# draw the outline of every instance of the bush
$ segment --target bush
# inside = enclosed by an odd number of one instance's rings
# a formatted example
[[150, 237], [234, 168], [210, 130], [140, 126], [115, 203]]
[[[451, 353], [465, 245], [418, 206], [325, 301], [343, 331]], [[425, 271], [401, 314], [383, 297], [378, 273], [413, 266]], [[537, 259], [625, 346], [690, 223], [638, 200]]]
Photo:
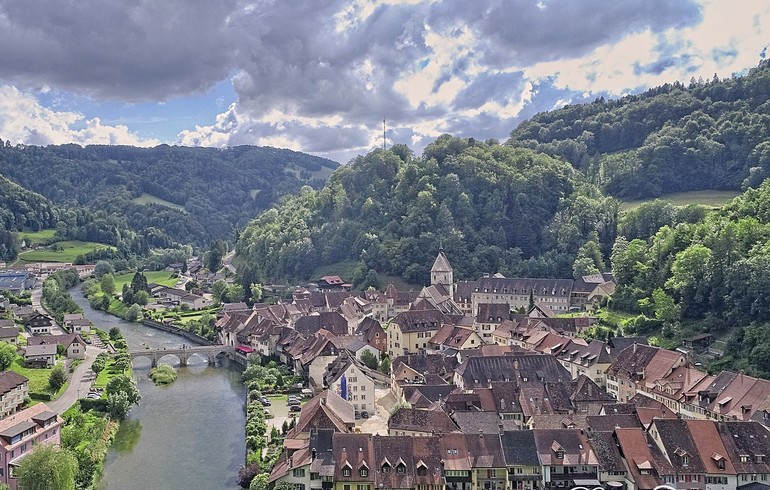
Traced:
[[176, 380], [178, 375], [176, 371], [172, 366], [165, 364], [161, 364], [151, 370], [149, 376], [153, 381], [157, 385], [167, 385], [172, 383]]
[[51, 389], [54, 393], [56, 392], [64, 386], [67, 380], [66, 374], [62, 366], [58, 365], [54, 367], [49, 376], [49, 385]]

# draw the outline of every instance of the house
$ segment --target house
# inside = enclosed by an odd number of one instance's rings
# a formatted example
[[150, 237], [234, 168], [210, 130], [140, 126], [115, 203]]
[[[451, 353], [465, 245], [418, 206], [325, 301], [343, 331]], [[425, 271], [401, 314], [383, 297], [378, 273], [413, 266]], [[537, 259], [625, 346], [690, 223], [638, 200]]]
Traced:
[[559, 486], [570, 488], [581, 486], [593, 488], [600, 485], [598, 478], [598, 460], [583, 430], [577, 429], [543, 429], [534, 431], [535, 441], [543, 474], [543, 481], [546, 487]]
[[582, 375], [586, 376], [593, 380], [596, 384], [603, 388], [606, 386], [606, 372], [613, 360], [610, 348], [606, 343], [598, 340], [592, 340], [587, 346], [582, 342], [576, 342], [571, 340], [564, 347], [557, 356], [559, 360], [566, 369], [570, 371], [571, 376], [575, 379]]
[[392, 414], [388, 420], [388, 434], [392, 436], [401, 436], [424, 437], [435, 435], [440, 436], [447, 433], [458, 431], [458, 427], [444, 410], [436, 409], [424, 409], [400, 407]]
[[194, 310], [205, 308], [213, 305], [213, 301], [198, 295], [192, 294], [184, 290], [174, 288], [164, 287], [157, 288], [153, 287], [150, 293], [162, 303], [167, 303], [173, 305], [186, 306]]
[[482, 303], [478, 305], [478, 310], [474, 320], [473, 326], [477, 333], [481, 336], [485, 343], [493, 343], [492, 333], [499, 328], [504, 321], [510, 320], [511, 316], [510, 307], [505, 303]]
[[759, 483], [763, 485], [770, 485], [770, 462], [767, 457], [770, 453], [770, 433], [767, 428], [756, 422], [724, 422], [715, 424], [726, 453], [720, 453], [725, 458], [731, 462], [736, 474], [738, 488], [752, 488], [748, 485]]
[[89, 334], [91, 329], [91, 321], [85, 318], [82, 313], [75, 313], [73, 314], [65, 314], [63, 320], [63, 325], [70, 333], [77, 334]]
[[53, 318], [43, 313], [35, 312], [26, 319], [26, 326], [32, 335], [49, 335], [54, 322]]
[[66, 350], [66, 355], [68, 359], [85, 359], [86, 349], [87, 345], [79, 334], [66, 334], [62, 335], [52, 335], [37, 337], [30, 337], [28, 340], [28, 346], [52, 345], [54, 346], [63, 345]]
[[322, 312], [300, 317], [294, 322], [294, 329], [298, 332], [306, 336], [312, 335], [322, 329], [332, 333], [334, 336], [343, 335], [348, 335], [349, 331], [348, 322], [343, 316], [336, 312]]
[[23, 405], [25, 400], [29, 395], [28, 378], [12, 371], [0, 372], [0, 420], [5, 418], [14, 413]]
[[542, 474], [534, 435], [534, 431], [520, 430], [504, 431], [500, 436], [501, 446], [510, 484], [510, 490], [537, 490], [542, 488]]
[[375, 436], [372, 438], [375, 458], [377, 465], [375, 473], [375, 488], [382, 489], [434, 489], [443, 487], [442, 456], [438, 437], [423, 437], [415, 438], [404, 436]]
[[12, 307], [14, 319], [21, 322], [26, 322], [29, 318], [31, 316], [37, 312], [30, 306], [19, 306], [15, 305]]
[[52, 444], [59, 447], [61, 438], [60, 428], [64, 420], [43, 403], [40, 403], [11, 415], [0, 421], [0, 483], [8, 485], [11, 489], [16, 489], [16, 480], [14, 476], [14, 470], [19, 464], [25, 455], [35, 450], [40, 444]]
[[328, 275], [320, 278], [317, 283], [319, 290], [338, 291], [346, 291], [350, 289], [352, 285], [345, 282], [340, 276], [336, 275]]
[[342, 335], [338, 336], [331, 336], [331, 341], [340, 352], [344, 350], [360, 360], [365, 353], [367, 353], [376, 359], [380, 360], [380, 352], [365, 341], [364, 337], [355, 335]]
[[599, 273], [580, 277], [575, 282], [573, 287], [571, 305], [572, 307], [584, 310], [600, 303], [614, 294], [616, 284], [613, 275], [609, 273]]
[[654, 398], [653, 392], [656, 381], [670, 375], [674, 369], [685, 364], [686, 360], [685, 356], [673, 351], [645, 345], [634, 344], [619, 352], [607, 370], [606, 375], [606, 390], [620, 402], [626, 402], [638, 392]]
[[340, 432], [352, 432], [355, 425], [354, 410], [353, 405], [330, 390], [324, 390], [306, 403], [303, 407], [295, 426], [287, 436], [287, 439], [306, 438], [303, 434], [308, 434], [312, 428], [323, 429], [330, 429]]
[[688, 350], [696, 352], [702, 352], [706, 350], [715, 342], [715, 338], [713, 334], [707, 333], [702, 333], [689, 337], [683, 340], [683, 347]]
[[459, 350], [476, 349], [480, 347], [483, 343], [482, 339], [474, 329], [457, 326], [449, 324], [444, 324], [428, 342], [428, 348], [435, 350], [444, 351], [450, 349]]
[[651, 437], [638, 427], [618, 428], [614, 429], [615, 440], [625, 460], [628, 473], [626, 484], [627, 488], [634, 488], [638, 490], [653, 490], [663, 483], [661, 474], [668, 475], [672, 473], [672, 469], [656, 445], [652, 444]]
[[471, 434], [465, 433], [466, 446], [470, 457], [470, 464], [473, 469], [473, 487], [478, 489], [501, 490], [507, 490], [508, 473], [499, 435], [500, 428], [489, 433], [480, 432]]
[[39, 368], [47, 368], [53, 366], [56, 360], [57, 348], [55, 344], [42, 344], [40, 345], [28, 345], [25, 349], [25, 363], [28, 367]]
[[500, 356], [469, 357], [455, 369], [454, 384], [464, 390], [486, 386], [495, 381], [516, 382], [520, 384], [553, 382], [558, 383], [567, 383], [571, 381], [571, 376], [555, 357], [549, 355], [529, 354], [512, 354], [514, 355]]
[[404, 355], [422, 352], [428, 349], [428, 342], [444, 324], [455, 324], [450, 317], [435, 309], [424, 309], [422, 310], [412, 310], [401, 312], [392, 319], [388, 328], [388, 351], [391, 358]]
[[329, 364], [324, 375], [323, 383], [325, 388], [335, 393], [352, 404], [355, 412], [366, 412], [370, 414], [376, 414], [375, 399], [375, 376], [382, 384], [386, 384], [387, 380], [385, 376], [370, 369], [353, 356], [343, 350], [336, 360]]
[[355, 335], [361, 335], [369, 344], [380, 352], [387, 352], [387, 335], [380, 322], [374, 318], [364, 317], [355, 330]]
[[521, 308], [528, 308], [531, 300], [536, 304], [542, 303], [555, 313], [566, 313], [570, 306], [571, 294], [574, 281], [570, 279], [511, 278], [497, 277], [486, 277], [479, 280], [471, 296], [472, 312], [474, 316], [478, 314], [480, 304], [486, 303], [507, 304], [510, 310], [517, 310]]
[[0, 341], [1, 341], [13, 344], [17, 344], [19, 332], [18, 328], [13, 320], [0, 320]]
[[397, 400], [403, 400], [402, 388], [407, 386], [440, 385], [449, 385], [449, 381], [452, 379], [457, 362], [456, 358], [441, 355], [437, 353], [429, 354], [415, 354], [399, 357], [392, 361], [391, 368], [391, 391]]
[[372, 436], [367, 434], [334, 433], [333, 438], [333, 454], [335, 471], [333, 480], [334, 484], [334, 490], [347, 490], [353, 488], [360, 490], [374, 490], [376, 472], [380, 466], [374, 457], [374, 450]]

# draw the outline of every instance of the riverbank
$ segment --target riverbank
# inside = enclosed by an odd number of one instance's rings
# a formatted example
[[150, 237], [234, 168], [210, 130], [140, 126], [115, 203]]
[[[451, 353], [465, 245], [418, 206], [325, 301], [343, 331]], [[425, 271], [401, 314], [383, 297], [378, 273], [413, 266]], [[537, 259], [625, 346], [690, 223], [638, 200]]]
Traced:
[[[133, 364], [137, 385], [142, 396], [141, 405], [133, 407], [126, 420], [122, 422], [107, 454], [104, 470], [98, 489], [103, 490], [133, 490], [137, 488], [209, 488], [237, 490], [236, 475], [246, 452], [243, 431], [245, 416], [243, 406], [246, 390], [241, 381], [241, 369], [230, 369], [228, 359], [222, 361], [222, 367], [209, 367], [205, 361], [195, 356], [187, 367], [178, 369], [178, 379], [169, 386], [156, 386], [149, 378], [149, 361], [138, 360]], [[188, 338], [163, 330], [151, 328], [140, 323], [130, 323], [119, 318], [91, 308], [81, 291], [72, 290], [73, 297], [96, 326], [105, 331], [115, 327], [121, 330], [130, 349], [155, 348], [175, 349], [191, 342]], [[204, 456], [206, 465], [199, 463]]]

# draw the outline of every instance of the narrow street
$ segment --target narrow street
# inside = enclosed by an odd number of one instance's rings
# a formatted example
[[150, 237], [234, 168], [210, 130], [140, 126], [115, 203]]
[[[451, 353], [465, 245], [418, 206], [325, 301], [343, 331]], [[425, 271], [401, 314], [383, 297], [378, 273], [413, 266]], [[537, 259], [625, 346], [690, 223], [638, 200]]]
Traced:
[[80, 363], [70, 377], [70, 382], [66, 390], [57, 400], [46, 403], [50, 408], [60, 414], [61, 414], [73, 405], [80, 398], [84, 397], [90, 389], [92, 383], [96, 376], [91, 367], [97, 355], [104, 350], [90, 345], [86, 349], [86, 359]]

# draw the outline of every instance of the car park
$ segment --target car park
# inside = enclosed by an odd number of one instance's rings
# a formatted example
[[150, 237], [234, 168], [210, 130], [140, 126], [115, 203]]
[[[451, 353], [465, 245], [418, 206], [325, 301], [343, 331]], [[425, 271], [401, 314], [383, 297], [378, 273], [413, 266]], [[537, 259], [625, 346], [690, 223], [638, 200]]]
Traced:
[[262, 405], [265, 406], [271, 406], [271, 402], [268, 398], [263, 396], [260, 400]]

